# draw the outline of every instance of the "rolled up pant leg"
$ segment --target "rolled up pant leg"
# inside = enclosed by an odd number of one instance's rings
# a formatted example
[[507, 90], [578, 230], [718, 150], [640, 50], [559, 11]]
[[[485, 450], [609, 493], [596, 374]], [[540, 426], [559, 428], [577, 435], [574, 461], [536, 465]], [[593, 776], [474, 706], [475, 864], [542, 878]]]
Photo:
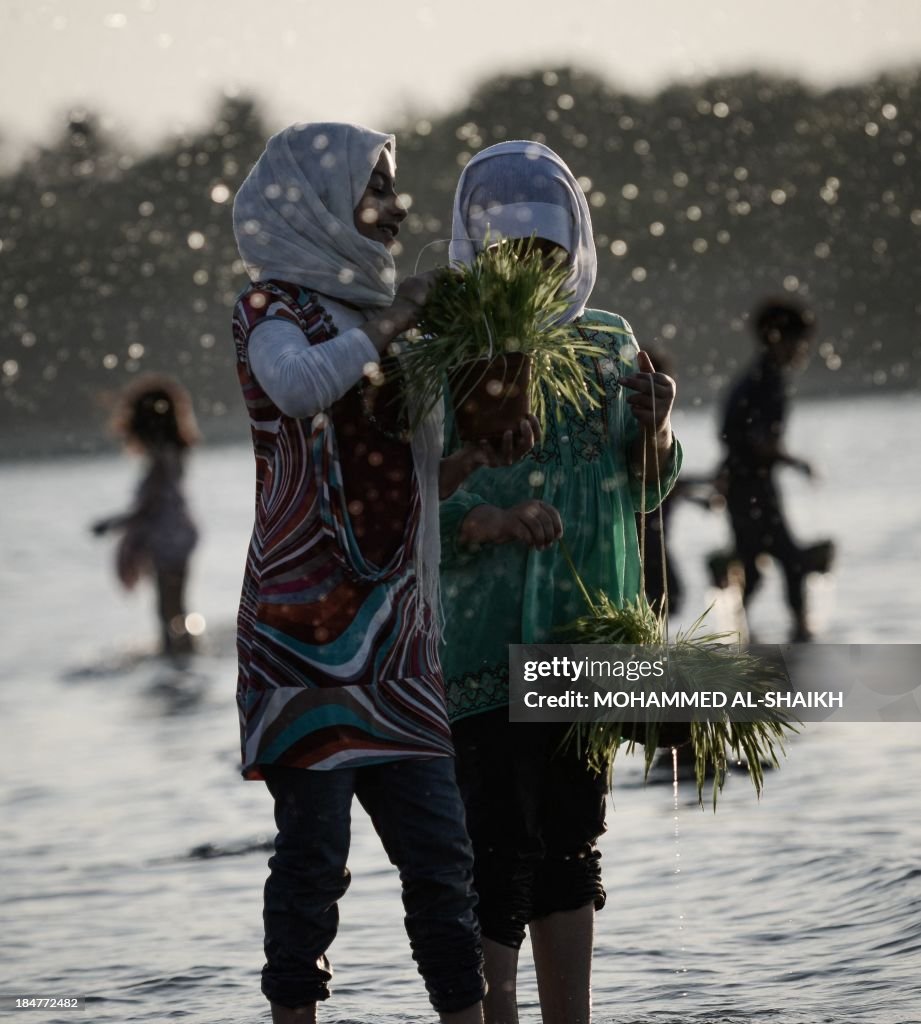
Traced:
[[475, 854], [475, 888], [479, 899], [478, 912], [483, 936], [506, 947], [520, 949], [533, 913], [534, 879], [545, 853], [540, 821], [547, 758], [546, 730], [540, 726], [508, 723], [506, 708], [475, 715], [456, 724], [453, 730], [457, 759], [458, 784], [466, 807], [467, 823]]
[[371, 818], [391, 862], [398, 868], [403, 888], [405, 923], [413, 954], [434, 1008], [440, 1012], [456, 1012], [476, 1004], [485, 994], [480, 934], [475, 912], [476, 902], [472, 882], [473, 854], [464, 823], [464, 811], [456, 783], [452, 757], [402, 760], [360, 770], [356, 794]]
[[332, 970], [325, 954], [336, 935], [338, 924], [338, 902], [349, 886], [350, 876], [346, 866], [350, 839], [350, 807], [355, 785], [355, 770], [316, 771], [293, 768], [265, 768], [266, 783], [275, 800], [275, 817], [278, 833], [264, 893], [265, 963], [262, 974], [262, 991], [272, 1003], [294, 1008], [327, 999]]
[[[605, 906], [606, 898], [601, 873], [601, 855], [596, 842], [606, 830], [605, 820], [607, 781], [606, 772], [595, 773], [572, 747], [553, 755], [541, 811], [542, 832], [546, 852], [535, 877], [533, 913], [535, 920], [557, 912], [575, 910], [590, 903], [597, 912]], [[568, 726], [558, 725], [559, 746]]]

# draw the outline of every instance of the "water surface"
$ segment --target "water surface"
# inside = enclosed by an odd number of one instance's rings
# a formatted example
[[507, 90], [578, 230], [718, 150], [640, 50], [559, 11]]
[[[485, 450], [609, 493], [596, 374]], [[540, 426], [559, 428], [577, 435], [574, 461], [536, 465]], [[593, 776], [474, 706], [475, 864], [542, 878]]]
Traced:
[[[4, 547], [1, 588], [0, 705], [6, 738], [0, 801], [0, 848], [3, 866], [0, 992], [86, 995], [85, 1015], [32, 1012], [29, 1020], [226, 1024], [269, 1019], [257, 982], [261, 963], [261, 892], [273, 823], [265, 789], [238, 777], [232, 625], [251, 517], [252, 456], [233, 448], [196, 452], [188, 486], [205, 535], [194, 568], [191, 603], [208, 621], [205, 654], [182, 674], [147, 656], [157, 638], [148, 592], [121, 596], [110, 574], [111, 547], [87, 535], [90, 520], [125, 505], [140, 467], [127, 458], [97, 457], [0, 466]], [[605, 1024], [695, 1022], [710, 1024], [907, 1024], [921, 1021], [921, 824], [917, 809], [921, 764], [921, 726], [913, 725], [814, 725], [792, 743], [783, 770], [768, 774], [760, 803], [743, 775], [730, 777], [716, 814], [698, 809], [692, 786], [679, 789], [679, 838], [676, 846], [670, 768], [646, 787], [636, 758], [619, 765], [603, 848], [609, 906], [597, 917], [596, 1020]], [[793, 524], [803, 538], [833, 535], [840, 549], [838, 570], [811, 593], [825, 641], [879, 643], [921, 641], [920, 535], [921, 481], [917, 457], [893, 446], [914, 431], [914, 414], [889, 399], [818, 403], [796, 409], [790, 445], [816, 458], [826, 477], [820, 486], [785, 476]], [[342, 903], [342, 930], [331, 952], [336, 972], [334, 997], [323, 1009], [323, 1020], [389, 1023], [433, 1019], [403, 934], [398, 881], [360, 809], [355, 807], [351, 890]], [[672, 543], [689, 586], [688, 617], [709, 602], [702, 555], [728, 538], [723, 518], [688, 506], [677, 511]], [[689, 471], [706, 471], [718, 458], [710, 416], [694, 412], [678, 418]], [[763, 641], [783, 640], [787, 626], [777, 574], [770, 575], [752, 621]], [[522, 981], [523, 1022], [540, 1020], [526, 948]]]

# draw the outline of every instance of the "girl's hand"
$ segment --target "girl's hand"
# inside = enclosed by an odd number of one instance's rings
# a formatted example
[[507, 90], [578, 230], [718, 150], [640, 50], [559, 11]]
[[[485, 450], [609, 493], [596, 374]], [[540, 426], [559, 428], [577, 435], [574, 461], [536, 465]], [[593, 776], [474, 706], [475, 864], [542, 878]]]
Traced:
[[398, 286], [393, 304], [402, 303], [414, 308], [416, 313], [416, 320], [429, 295], [432, 288], [443, 271], [443, 268], [437, 268], [423, 273], [405, 278]]
[[362, 328], [378, 351], [383, 354], [396, 336], [416, 326], [427, 298], [441, 271], [437, 269], [406, 278], [400, 283], [391, 306], [379, 312], [365, 323]]
[[535, 415], [531, 415], [520, 421], [518, 432], [506, 431], [498, 448], [486, 440], [475, 443], [469, 442], [460, 449], [441, 460], [439, 475], [439, 495], [442, 500], [450, 496], [470, 474], [481, 467], [492, 468], [511, 465], [519, 461], [539, 442], [542, 433]]
[[563, 536], [563, 524], [558, 512], [553, 506], [537, 499], [529, 499], [507, 509], [485, 504], [476, 507], [469, 512], [461, 524], [459, 539], [461, 544], [477, 547], [484, 544], [518, 542], [541, 550], [549, 547]]
[[518, 431], [509, 430], [505, 432], [498, 447], [484, 439], [474, 446], [474, 458], [477, 464], [493, 468], [512, 465], [522, 459], [541, 440], [541, 431], [536, 415], [530, 414], [520, 421]]
[[626, 400], [636, 421], [649, 432], [659, 433], [669, 426], [671, 412], [676, 394], [676, 385], [674, 380], [664, 373], [656, 372], [651, 360], [646, 352], [640, 351], [637, 358], [638, 371], [620, 379], [621, 385], [633, 392]]

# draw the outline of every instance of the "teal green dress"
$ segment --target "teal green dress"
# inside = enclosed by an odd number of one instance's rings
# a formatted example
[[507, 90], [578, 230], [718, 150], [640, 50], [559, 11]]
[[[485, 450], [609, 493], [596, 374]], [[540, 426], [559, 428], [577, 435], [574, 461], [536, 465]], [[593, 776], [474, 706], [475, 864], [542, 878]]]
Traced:
[[555, 506], [563, 521], [565, 541], [588, 590], [601, 589], [616, 603], [638, 596], [641, 576], [635, 513], [653, 510], [672, 487], [680, 469], [682, 454], [678, 441], [660, 486], [655, 483], [654, 467], [649, 465], [646, 493], [630, 466], [629, 453], [639, 431], [617, 378], [636, 371], [637, 344], [628, 323], [618, 315], [589, 309], [572, 326], [572, 330], [603, 348], [607, 355], [583, 359], [586, 376], [597, 381], [604, 393], [600, 408], [586, 409], [583, 417], [569, 404], [550, 404], [544, 438], [524, 460], [510, 467], [477, 470], [456, 493], [441, 503], [442, 587], [445, 623], [442, 657], [451, 721], [508, 705], [508, 644], [555, 641], [557, 629], [585, 613], [586, 605], [558, 543], [541, 552], [517, 542], [486, 546], [474, 552], [456, 543], [465, 514], [481, 503], [507, 508], [533, 497]]

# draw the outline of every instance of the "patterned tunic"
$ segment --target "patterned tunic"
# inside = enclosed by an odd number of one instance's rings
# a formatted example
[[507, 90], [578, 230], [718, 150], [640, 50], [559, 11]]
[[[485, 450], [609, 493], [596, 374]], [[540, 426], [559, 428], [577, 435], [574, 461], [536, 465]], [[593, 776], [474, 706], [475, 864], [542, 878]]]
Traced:
[[420, 499], [409, 445], [376, 428], [364, 413], [361, 382], [312, 421], [285, 416], [262, 389], [249, 368], [248, 341], [256, 325], [275, 317], [295, 322], [305, 334], [305, 344], [320, 344], [335, 336], [337, 329], [315, 295], [282, 282], [263, 282], [246, 289], [235, 306], [233, 323], [238, 375], [249, 414], [256, 462], [255, 526], [248, 553], [238, 621], [238, 696], [244, 776], [261, 779], [261, 764], [327, 769], [412, 757], [452, 755], [436, 641], [419, 611], [420, 597], [411, 556], [420, 514]]

